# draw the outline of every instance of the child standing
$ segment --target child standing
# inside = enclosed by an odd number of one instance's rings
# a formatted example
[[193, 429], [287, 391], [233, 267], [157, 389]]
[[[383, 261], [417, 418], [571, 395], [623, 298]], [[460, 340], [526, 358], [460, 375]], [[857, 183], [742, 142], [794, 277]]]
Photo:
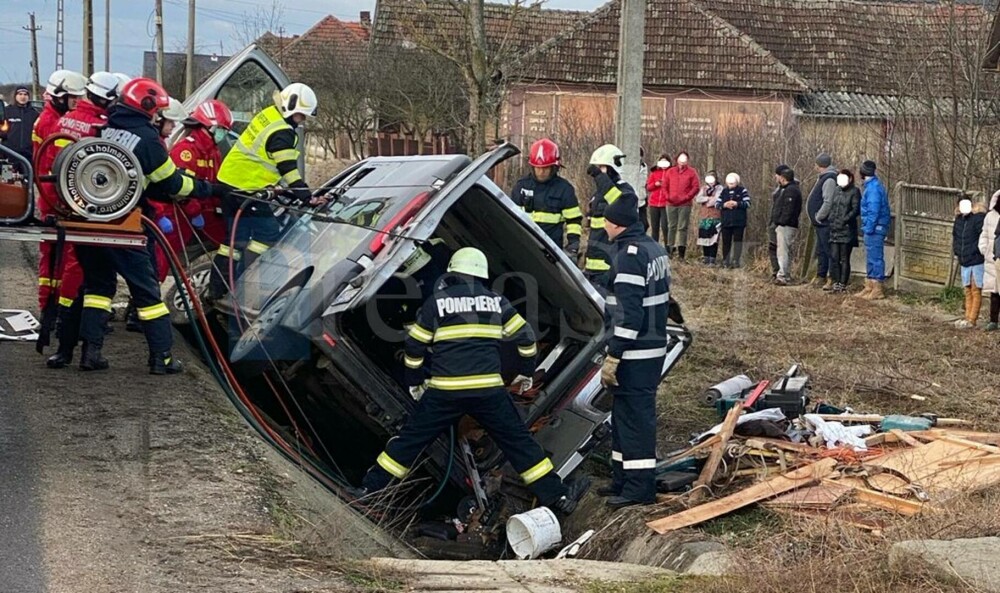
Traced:
[[703, 264], [708, 265], [715, 265], [718, 249], [719, 231], [721, 222], [720, 213], [716, 206], [723, 189], [722, 185], [718, 183], [717, 173], [713, 170], [708, 172], [704, 180], [705, 182], [696, 200], [700, 206], [697, 244], [701, 246], [703, 251]]

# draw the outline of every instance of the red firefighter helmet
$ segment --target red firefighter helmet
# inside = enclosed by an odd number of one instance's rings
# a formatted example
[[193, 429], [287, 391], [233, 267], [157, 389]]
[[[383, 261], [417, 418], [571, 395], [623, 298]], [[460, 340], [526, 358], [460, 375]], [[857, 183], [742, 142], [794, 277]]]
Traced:
[[141, 111], [151, 116], [155, 115], [159, 110], [167, 108], [170, 103], [170, 97], [163, 87], [153, 80], [146, 78], [135, 78], [124, 85], [121, 91], [121, 101], [126, 105]]
[[530, 148], [529, 163], [532, 167], [537, 167], [542, 168], [546, 167], [559, 166], [560, 162], [559, 148], [557, 144], [548, 138], [543, 138], [533, 143]]
[[199, 104], [191, 114], [191, 118], [200, 123], [209, 129], [217, 127], [227, 130], [231, 130], [233, 123], [233, 117], [231, 112], [227, 106], [221, 101], [214, 99], [210, 99]]

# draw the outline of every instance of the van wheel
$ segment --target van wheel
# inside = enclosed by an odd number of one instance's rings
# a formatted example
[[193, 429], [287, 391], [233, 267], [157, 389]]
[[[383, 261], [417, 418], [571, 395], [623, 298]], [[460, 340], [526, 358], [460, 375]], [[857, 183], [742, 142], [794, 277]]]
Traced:
[[267, 303], [256, 318], [245, 327], [239, 337], [233, 345], [230, 357], [231, 362], [245, 368], [265, 369], [272, 361], [285, 360], [291, 353], [285, 351], [291, 349], [291, 340], [278, 337], [282, 333], [280, 325], [290, 306], [301, 290], [300, 286], [292, 286], [274, 297]]
[[[178, 325], [188, 325], [190, 321], [186, 313], [183, 301], [186, 296], [186, 288], [182, 285], [178, 286], [171, 273], [164, 282], [162, 291], [163, 295], [163, 300], [170, 312], [171, 322]], [[200, 302], [204, 304], [204, 297], [208, 290], [212, 268], [212, 255], [203, 255], [192, 261], [186, 272]]]

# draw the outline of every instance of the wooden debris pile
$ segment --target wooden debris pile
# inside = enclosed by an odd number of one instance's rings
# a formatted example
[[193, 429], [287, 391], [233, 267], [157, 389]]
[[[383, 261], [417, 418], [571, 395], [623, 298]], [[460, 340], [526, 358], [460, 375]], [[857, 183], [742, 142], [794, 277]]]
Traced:
[[[869, 531], [881, 531], [891, 514], [906, 516], [940, 511], [958, 496], [1000, 484], [1000, 433], [975, 432], [962, 428], [970, 423], [955, 419], [939, 419], [932, 430], [905, 432], [899, 430], [877, 433], [865, 439], [868, 450], [830, 449], [769, 438], [733, 436], [742, 408], [738, 406], [729, 411], [719, 433], [676, 456], [708, 457], [690, 493], [660, 496], [662, 502], [681, 502], [687, 509], [646, 523], [650, 528], [661, 534], [704, 522], [756, 503], [783, 513], [832, 518]], [[882, 416], [868, 415], [860, 416], [832, 416], [828, 419], [848, 423], [880, 423]], [[703, 499], [746, 483], [750, 483], [739, 490], [703, 503]]]

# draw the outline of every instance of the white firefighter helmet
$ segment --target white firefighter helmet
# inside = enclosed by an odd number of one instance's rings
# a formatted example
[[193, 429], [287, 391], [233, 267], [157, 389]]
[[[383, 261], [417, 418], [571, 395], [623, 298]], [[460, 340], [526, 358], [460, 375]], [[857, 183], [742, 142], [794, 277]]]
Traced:
[[85, 93], [85, 88], [87, 84], [87, 80], [81, 73], [69, 70], [57, 70], [50, 75], [47, 82], [46, 91], [51, 97], [61, 97], [69, 95], [78, 96], [83, 96]]
[[126, 84], [132, 80], [132, 77], [126, 74], [120, 72], [116, 72], [112, 74], [119, 80], [119, 90]]
[[612, 144], [605, 144], [594, 151], [590, 159], [589, 165], [603, 165], [611, 168], [620, 174], [625, 155], [618, 147]]
[[279, 92], [275, 92], [275, 104], [281, 113], [283, 117], [288, 118], [295, 114], [301, 114], [311, 117], [315, 116], [317, 112], [317, 98], [315, 92], [308, 85], [301, 83], [291, 83]]
[[160, 111], [161, 116], [165, 119], [176, 122], [180, 122], [188, 118], [189, 114], [183, 106], [181, 102], [171, 96], [170, 102], [168, 107]]
[[94, 73], [90, 76], [86, 86], [87, 91], [100, 98], [108, 100], [114, 100], [119, 95], [120, 82], [118, 78], [112, 73], [104, 71]]

